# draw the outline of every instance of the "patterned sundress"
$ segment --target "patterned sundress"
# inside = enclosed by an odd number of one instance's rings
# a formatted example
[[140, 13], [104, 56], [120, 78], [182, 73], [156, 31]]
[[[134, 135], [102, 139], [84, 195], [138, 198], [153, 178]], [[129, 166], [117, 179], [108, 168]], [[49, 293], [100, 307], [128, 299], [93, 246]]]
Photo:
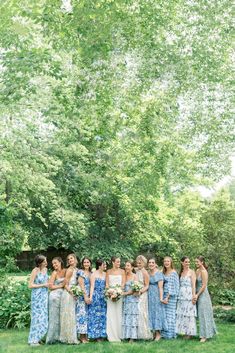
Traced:
[[[60, 322], [60, 340], [62, 343], [73, 344], [78, 344], [76, 328], [76, 315], [75, 311], [76, 307], [76, 302], [73, 296], [65, 289], [62, 294], [61, 299]], [[70, 277], [69, 287], [76, 285], [76, 279], [77, 269], [74, 269], [71, 278]]]
[[164, 304], [165, 311], [166, 315], [167, 325], [168, 329], [162, 331], [162, 337], [166, 338], [167, 339], [176, 338], [176, 312], [177, 298], [179, 290], [179, 279], [178, 275], [176, 271], [172, 271], [169, 275], [164, 274], [163, 276], [164, 280], [164, 297], [165, 299], [169, 293], [170, 297], [168, 303], [169, 304]]
[[191, 277], [187, 276], [180, 276], [180, 286], [176, 314], [176, 333], [191, 336], [196, 336], [197, 332], [196, 323], [196, 306], [192, 302], [192, 286]]
[[[122, 320], [122, 338], [125, 339], [137, 339], [138, 337], [138, 320], [139, 312], [138, 308], [139, 296], [132, 295], [128, 295], [123, 297], [123, 301]], [[134, 281], [130, 280], [126, 282], [125, 286], [124, 291], [127, 292], [131, 290], [131, 285]]]
[[[142, 339], [146, 340], [154, 338], [149, 328], [148, 311], [148, 294], [149, 293], [145, 292], [139, 296], [139, 300], [138, 305], [139, 313], [138, 332], [138, 339]], [[137, 270], [136, 273], [138, 281], [144, 286], [145, 285], [144, 280], [143, 273], [141, 270]]]
[[[48, 288], [44, 287], [39, 288], [33, 288], [31, 295], [31, 318], [30, 331], [28, 341], [29, 344], [38, 344], [42, 338], [46, 335], [48, 328]], [[48, 274], [44, 273], [38, 272], [34, 280], [34, 284], [42, 284], [48, 282]]]
[[[197, 303], [198, 317], [199, 321], [200, 333], [200, 338], [212, 338], [217, 332], [215, 322], [213, 316], [213, 310], [210, 296], [208, 290], [207, 286], [203, 292], [202, 292], [198, 298]], [[196, 292], [200, 292], [199, 291], [202, 285], [202, 281], [201, 277], [198, 277], [196, 282], [197, 284], [196, 288]]]
[[92, 297], [92, 302], [88, 307], [88, 338], [95, 339], [101, 338], [105, 338], [107, 336], [106, 329], [106, 323], [107, 305], [104, 294], [105, 288], [106, 282], [105, 284], [105, 279], [100, 278], [96, 278], [95, 280], [93, 296]]
[[[47, 344], [51, 344], [56, 342], [59, 341], [60, 337], [60, 317], [61, 301], [61, 297], [64, 289], [63, 288], [59, 288], [51, 291], [49, 295], [49, 324], [47, 336], [46, 341]], [[54, 285], [58, 285], [62, 283], [64, 281], [64, 277], [60, 277], [62, 278], [59, 278], [54, 281]]]
[[165, 311], [164, 304], [161, 303], [160, 298], [160, 294], [158, 284], [159, 281], [163, 281], [163, 274], [159, 271], [157, 271], [154, 275], [150, 275], [150, 282], [148, 292], [148, 304], [149, 322], [149, 326], [152, 331], [162, 331], [163, 329], [167, 330], [167, 326], [166, 315]]
[[[86, 304], [83, 296], [82, 296], [77, 299], [76, 304], [76, 329], [78, 334], [87, 334], [88, 314], [88, 305]], [[77, 278], [82, 277], [84, 280], [84, 284], [86, 293], [89, 298], [90, 286], [90, 277], [85, 275], [84, 271], [80, 270], [77, 273]]]

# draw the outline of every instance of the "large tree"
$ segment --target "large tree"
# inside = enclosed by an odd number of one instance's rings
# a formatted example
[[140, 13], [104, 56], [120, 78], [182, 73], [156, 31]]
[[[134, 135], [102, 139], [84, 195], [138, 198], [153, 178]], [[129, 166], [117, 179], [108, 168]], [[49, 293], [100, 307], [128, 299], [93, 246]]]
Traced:
[[160, 1], [88, 0], [72, 1], [72, 10], [61, 9], [61, 2], [57, 0], [21, 0], [6, 0], [1, 2], [0, 41], [1, 50], [0, 97], [1, 118], [0, 122], [1, 168], [1, 209], [11, 215], [11, 222], [18, 225], [32, 248], [45, 248], [49, 246], [73, 248], [83, 255], [87, 250], [93, 256], [110, 256], [113, 252], [129, 256], [140, 246], [149, 243], [173, 242], [173, 250], [181, 239], [170, 232], [171, 208], [179, 194], [189, 187], [209, 183], [216, 180], [229, 171], [229, 158], [234, 144], [233, 123], [231, 112], [232, 81], [231, 76], [232, 59], [230, 41], [232, 15], [230, 1]]

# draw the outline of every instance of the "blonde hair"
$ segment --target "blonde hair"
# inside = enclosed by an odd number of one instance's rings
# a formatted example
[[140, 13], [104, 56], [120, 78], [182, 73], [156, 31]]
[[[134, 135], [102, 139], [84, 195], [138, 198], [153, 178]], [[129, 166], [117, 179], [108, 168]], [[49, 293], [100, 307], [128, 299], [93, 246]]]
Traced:
[[68, 259], [71, 255], [74, 259], [76, 263], [76, 267], [78, 263], [78, 260], [75, 254], [73, 253], [72, 253], [70, 254], [66, 257], [66, 262], [67, 266], [69, 266]]
[[140, 261], [144, 263], [144, 267], [148, 266], [147, 265], [147, 260], [143, 255], [139, 255], [138, 257], [137, 255], [136, 262]]

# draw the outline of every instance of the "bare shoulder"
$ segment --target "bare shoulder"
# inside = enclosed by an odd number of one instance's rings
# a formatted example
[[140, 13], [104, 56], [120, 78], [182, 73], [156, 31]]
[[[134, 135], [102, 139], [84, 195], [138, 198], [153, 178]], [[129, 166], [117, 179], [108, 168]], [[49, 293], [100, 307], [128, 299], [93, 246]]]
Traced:
[[119, 270], [121, 270], [121, 274], [124, 275], [125, 273], [126, 272], [122, 269]]
[[143, 274], [149, 276], [149, 275], [148, 271], [144, 268], [143, 267], [142, 272]]
[[74, 274], [73, 273], [73, 269], [69, 268], [66, 270], [66, 276]]

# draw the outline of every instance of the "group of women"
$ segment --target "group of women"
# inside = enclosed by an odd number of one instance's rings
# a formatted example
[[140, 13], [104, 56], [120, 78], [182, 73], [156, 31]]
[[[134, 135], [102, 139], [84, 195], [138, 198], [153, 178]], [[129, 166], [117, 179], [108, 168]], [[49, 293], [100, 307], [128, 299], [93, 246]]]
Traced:
[[[50, 344], [58, 342], [70, 344], [87, 343], [91, 340], [101, 341], [107, 338], [110, 342], [131, 341], [141, 339], [147, 340], [152, 339], [159, 341], [162, 337], [167, 339], [176, 338], [177, 334], [190, 338], [197, 335], [196, 316], [198, 316], [200, 329], [200, 341], [204, 342], [216, 334], [211, 301], [207, 287], [208, 275], [204, 259], [200, 255], [195, 261], [197, 269], [195, 273], [190, 267], [190, 259], [184, 256], [181, 260], [181, 268], [179, 276], [174, 268], [171, 257], [164, 257], [162, 272], [159, 270], [154, 258], [147, 259], [141, 255], [136, 258], [135, 266], [130, 260], [125, 263], [125, 268], [121, 270], [121, 262], [119, 257], [111, 257], [112, 268], [106, 271], [106, 262], [100, 259], [96, 261], [96, 270], [92, 271], [92, 264], [90, 258], [84, 257], [81, 263], [81, 269], [78, 269], [78, 262], [74, 253], [67, 256], [67, 269], [64, 269], [62, 259], [58, 256], [51, 261], [54, 269], [49, 279], [47, 272], [47, 259], [42, 255], [37, 255], [35, 260], [36, 266], [33, 270], [30, 277], [29, 286], [32, 290], [31, 303], [31, 321], [30, 332], [28, 341], [30, 345], [39, 345], [44, 336], [46, 336], [46, 343]], [[120, 298], [106, 298], [105, 288], [116, 288], [123, 290]], [[80, 290], [80, 295], [74, 296], [74, 285]], [[137, 290], [133, 286], [137, 284]]]

